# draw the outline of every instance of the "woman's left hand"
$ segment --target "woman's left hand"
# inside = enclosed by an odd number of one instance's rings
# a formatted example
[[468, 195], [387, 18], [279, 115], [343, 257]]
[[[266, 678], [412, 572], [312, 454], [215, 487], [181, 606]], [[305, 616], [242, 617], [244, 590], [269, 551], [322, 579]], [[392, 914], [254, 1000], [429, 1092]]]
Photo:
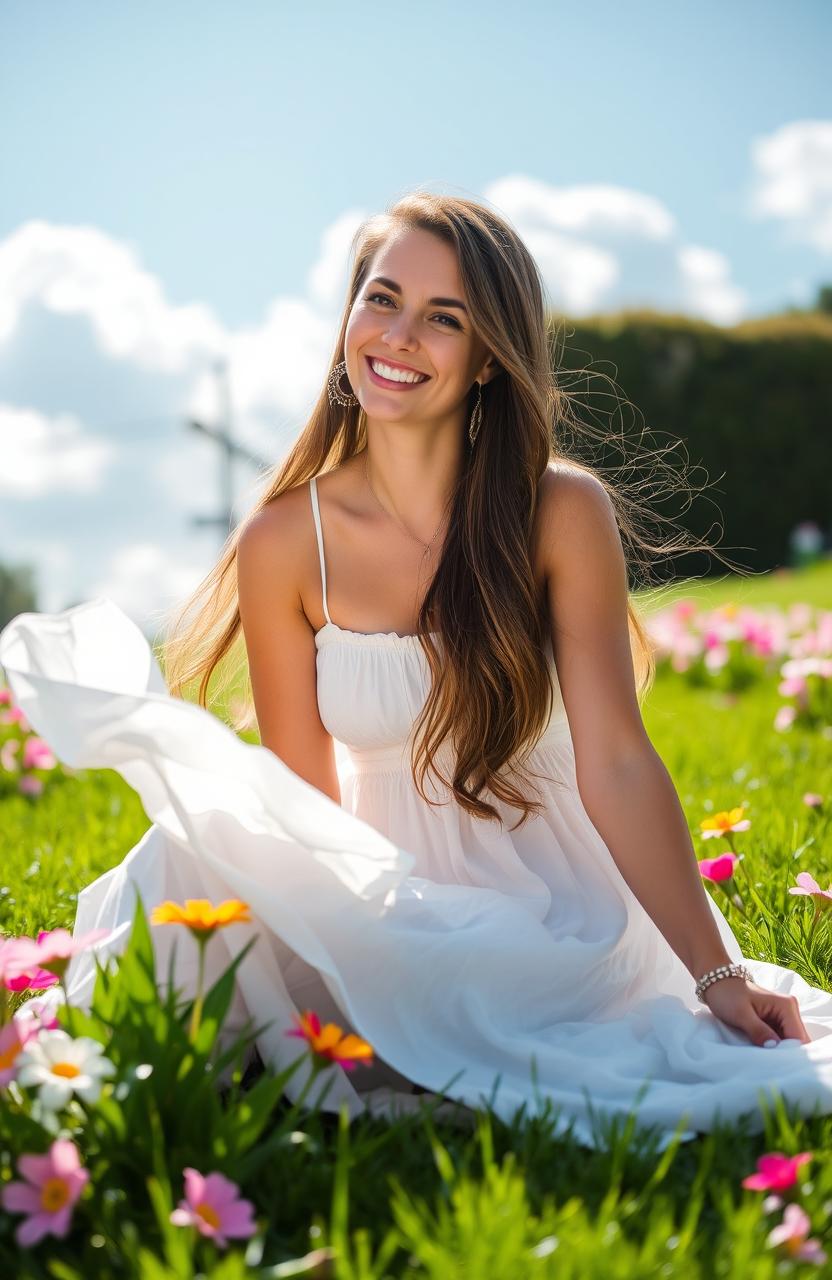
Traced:
[[747, 1034], [755, 1046], [762, 1046], [769, 1039], [793, 1038], [808, 1044], [811, 1040], [802, 1020], [797, 999], [793, 996], [775, 993], [741, 977], [726, 977], [711, 984], [704, 993], [705, 1002], [716, 1017], [727, 1024]]

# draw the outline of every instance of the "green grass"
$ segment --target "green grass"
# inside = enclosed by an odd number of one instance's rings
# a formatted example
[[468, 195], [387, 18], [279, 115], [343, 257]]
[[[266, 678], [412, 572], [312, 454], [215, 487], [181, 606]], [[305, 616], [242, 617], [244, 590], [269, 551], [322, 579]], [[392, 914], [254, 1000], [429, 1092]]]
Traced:
[[[658, 1158], [634, 1136], [621, 1131], [608, 1152], [591, 1152], [566, 1139], [554, 1139], [544, 1118], [508, 1124], [483, 1111], [476, 1134], [419, 1121], [358, 1120], [346, 1132], [335, 1117], [312, 1117], [303, 1150], [276, 1161], [258, 1175], [285, 1238], [291, 1238], [299, 1254], [326, 1241], [339, 1246], [338, 1277], [463, 1277], [467, 1280], [521, 1280], [526, 1276], [588, 1277], [675, 1276], [759, 1278], [785, 1274], [763, 1241], [780, 1214], [763, 1215], [760, 1194], [743, 1191], [739, 1184], [764, 1150], [816, 1152], [801, 1199], [832, 1257], [826, 1226], [832, 1201], [832, 1116], [803, 1121], [784, 1109], [767, 1117], [765, 1135], [749, 1135], [744, 1124], [723, 1127]], [[693, 833], [706, 814], [745, 803], [753, 827], [736, 839], [767, 912], [750, 925], [728, 909], [745, 954], [792, 967], [817, 986], [832, 987], [832, 926], [825, 920], [810, 940], [803, 925], [810, 909], [785, 892], [799, 870], [810, 870], [824, 885], [832, 879], [832, 804], [814, 812], [800, 800], [806, 790], [829, 794], [830, 741], [801, 729], [779, 734], [771, 727], [779, 701], [774, 680], [731, 699], [717, 693], [689, 688], [672, 673], [661, 673], [643, 711], [648, 733], [671, 774]], [[80, 887], [125, 856], [149, 825], [135, 793], [114, 772], [101, 771], [53, 779], [39, 800], [9, 794], [0, 801], [2, 872], [0, 931], [26, 933], [73, 922], [75, 897]], [[673, 595], [694, 597], [702, 608], [731, 600], [756, 605], [804, 601], [826, 607], [832, 595], [832, 564], [797, 575], [680, 587]], [[715, 843], [693, 838], [699, 856], [713, 855]]]

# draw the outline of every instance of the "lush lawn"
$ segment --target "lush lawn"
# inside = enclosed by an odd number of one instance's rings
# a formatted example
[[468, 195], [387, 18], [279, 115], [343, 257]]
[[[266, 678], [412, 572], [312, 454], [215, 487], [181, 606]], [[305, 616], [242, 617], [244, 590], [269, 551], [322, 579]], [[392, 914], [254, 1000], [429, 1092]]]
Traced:
[[[566, 1140], [552, 1140], [544, 1120], [506, 1125], [483, 1112], [478, 1133], [410, 1121], [392, 1127], [373, 1119], [340, 1131], [335, 1117], [311, 1116], [301, 1124], [308, 1138], [285, 1144], [247, 1190], [263, 1213], [272, 1205], [277, 1240], [300, 1255], [322, 1242], [340, 1246], [338, 1270], [291, 1273], [519, 1280], [524, 1276], [581, 1277], [686, 1276], [759, 1278], [813, 1269], [809, 1263], [779, 1264], [764, 1238], [782, 1214], [762, 1212], [762, 1195], [739, 1186], [763, 1151], [814, 1152], [799, 1198], [832, 1259], [832, 1161], [829, 1157], [832, 1118], [791, 1123], [785, 1112], [769, 1119], [765, 1135], [748, 1136], [742, 1123], [655, 1157], [624, 1132], [608, 1153], [593, 1153]], [[673, 673], [660, 673], [643, 713], [649, 734], [671, 773], [693, 833], [707, 814], [745, 804], [752, 827], [736, 838], [760, 899], [749, 924], [733, 910], [732, 922], [746, 954], [793, 967], [814, 984], [832, 988], [832, 925], [824, 917], [812, 938], [807, 937], [808, 904], [786, 893], [797, 872], [808, 869], [824, 886], [832, 881], [832, 744], [820, 734], [798, 729], [779, 734], [771, 727], [780, 700], [774, 680], [734, 697], [689, 687]], [[0, 803], [0, 930], [15, 935], [73, 923], [75, 895], [82, 885], [121, 859], [149, 825], [136, 795], [116, 774], [104, 771], [52, 779], [39, 799], [7, 793]], [[832, 608], [832, 564], [808, 572], [709, 585], [701, 582], [663, 593], [659, 604], [687, 595], [703, 608], [720, 603], [786, 606], [799, 601]], [[826, 804], [814, 810], [802, 802], [804, 792], [824, 792]], [[718, 842], [695, 838], [698, 856], [714, 855]], [[387, 1253], [374, 1264], [381, 1242], [395, 1225]], [[231, 1267], [223, 1275], [251, 1274]], [[352, 1233], [366, 1227], [364, 1243]], [[158, 1277], [179, 1274], [159, 1267]]]

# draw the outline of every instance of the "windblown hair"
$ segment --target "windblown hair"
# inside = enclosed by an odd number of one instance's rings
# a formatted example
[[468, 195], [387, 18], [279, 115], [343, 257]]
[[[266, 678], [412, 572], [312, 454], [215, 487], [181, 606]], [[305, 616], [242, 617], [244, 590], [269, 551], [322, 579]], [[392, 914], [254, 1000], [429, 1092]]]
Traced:
[[[344, 359], [344, 340], [350, 312], [376, 255], [391, 235], [408, 228], [427, 230], [455, 249], [473, 327], [502, 368], [482, 389], [482, 417], [475, 445], [470, 447], [467, 431], [474, 389], [467, 407], [463, 456], [441, 558], [420, 610], [416, 631], [430, 666], [430, 690], [414, 728], [411, 767], [419, 794], [431, 804], [423, 785], [429, 768], [469, 814], [502, 822], [502, 815], [483, 793], [522, 811], [517, 827], [542, 806], [529, 798], [529, 774], [523, 767], [552, 712], [553, 692], [545, 650], [547, 628], [558, 623], [542, 614], [533, 575], [531, 540], [541, 479], [550, 463], [562, 460], [600, 479], [613, 503], [629, 570], [647, 567], [645, 554], [715, 550], [627, 493], [628, 484], [611, 485], [597, 468], [567, 452], [565, 441], [573, 432], [587, 439], [597, 433], [574, 412], [578, 399], [566, 386], [575, 373], [557, 376], [556, 323], [547, 317], [542, 278], [533, 257], [511, 225], [485, 205], [466, 199], [416, 190], [361, 224], [353, 239], [349, 287], [329, 371]], [[255, 506], [229, 536], [215, 566], [171, 618], [160, 656], [170, 692], [177, 697], [198, 678], [198, 702], [207, 707], [211, 673], [228, 657], [232, 680], [245, 651], [236, 587], [236, 548], [248, 520], [282, 493], [338, 466], [367, 445], [364, 408], [331, 405], [325, 380], [311, 416], [285, 459], [269, 475]], [[628, 620], [637, 692], [640, 704], [654, 681], [655, 663], [650, 639], [631, 599]], [[677, 536], [657, 545], [637, 527], [639, 513], [674, 527]], [[451, 778], [442, 773], [435, 756], [442, 743], [453, 745]], [[670, 493], [682, 488], [678, 472], [657, 457], [657, 468], [666, 474]], [[251, 703], [250, 699], [231, 719], [235, 729], [247, 728]], [[441, 653], [430, 631], [441, 636]]]

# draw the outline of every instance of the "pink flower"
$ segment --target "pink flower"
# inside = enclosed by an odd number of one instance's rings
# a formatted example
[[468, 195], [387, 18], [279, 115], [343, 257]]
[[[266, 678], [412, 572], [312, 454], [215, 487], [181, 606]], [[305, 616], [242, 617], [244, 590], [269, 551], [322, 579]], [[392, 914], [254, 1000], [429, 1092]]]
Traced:
[[779, 1191], [788, 1189], [796, 1183], [798, 1167], [812, 1159], [812, 1152], [803, 1152], [791, 1157], [779, 1152], [763, 1154], [757, 1161], [757, 1173], [748, 1176], [742, 1180], [742, 1187], [753, 1190]]
[[23, 747], [22, 764], [23, 768], [32, 768], [51, 769], [55, 767], [56, 759], [48, 745], [44, 740], [36, 736], [30, 736], [25, 741]]
[[31, 961], [61, 978], [64, 974], [71, 958], [76, 954], [88, 948], [92, 943], [110, 935], [110, 931], [106, 929], [95, 929], [75, 938], [64, 927], [50, 931], [40, 930], [36, 941], [32, 946]]
[[730, 852], [726, 852], [714, 858], [697, 860], [702, 878], [716, 882], [721, 882], [729, 879], [733, 875], [735, 866], [739, 860], [738, 855]]
[[46, 996], [35, 996], [26, 1000], [15, 1012], [14, 1018], [27, 1024], [31, 1023], [39, 1030], [55, 1029], [59, 1028], [60, 1024], [55, 1012], [55, 1003]]
[[206, 1176], [190, 1166], [184, 1169], [185, 1196], [169, 1217], [174, 1225], [195, 1226], [202, 1235], [213, 1238], [216, 1245], [223, 1248], [227, 1246], [229, 1237], [247, 1238], [256, 1233], [257, 1227], [252, 1219], [253, 1205], [251, 1201], [239, 1198], [239, 1186], [217, 1171]]
[[17, 753], [20, 749], [21, 743], [20, 739], [14, 738], [9, 738], [0, 748], [0, 766], [5, 771], [11, 773], [17, 773], [21, 769], [17, 758]]
[[812, 808], [819, 807], [823, 804], [824, 797], [818, 793], [806, 792], [802, 798], [805, 805]]
[[796, 877], [798, 887], [789, 887], [788, 893], [795, 895], [812, 896], [816, 901], [815, 905], [819, 909], [827, 909], [832, 903], [832, 884], [825, 890], [821, 888], [816, 880], [807, 872], [800, 872]]
[[811, 1227], [810, 1219], [802, 1207], [795, 1202], [786, 1206], [781, 1224], [773, 1228], [767, 1237], [766, 1243], [773, 1247], [782, 1246], [785, 1253], [792, 1258], [819, 1263], [825, 1262], [827, 1257], [817, 1238], [807, 1238]]
[[44, 785], [42, 780], [35, 775], [31, 774], [21, 778], [18, 784], [19, 793], [31, 795], [38, 795], [42, 793]]
[[0, 1193], [0, 1201], [7, 1212], [19, 1212], [28, 1215], [18, 1226], [15, 1237], [18, 1244], [23, 1247], [35, 1244], [47, 1234], [63, 1237], [68, 1233], [73, 1208], [90, 1176], [88, 1171], [80, 1166], [79, 1153], [74, 1143], [67, 1139], [55, 1139], [46, 1155], [24, 1154], [18, 1159], [18, 1170], [25, 1180], [8, 1183]]
[[29, 732], [31, 728], [22, 709], [10, 702], [8, 710], [0, 714], [0, 723], [5, 724], [17, 724], [22, 732]]
[[0, 706], [12, 704], [12, 695], [11, 691], [8, 687], [0, 688]]
[[777, 710], [774, 722], [774, 727], [777, 732], [784, 732], [790, 729], [797, 716], [797, 708], [791, 705], [785, 705]]
[[24, 935], [16, 938], [0, 938], [0, 984], [8, 990], [16, 991], [34, 989], [40, 990], [55, 985], [58, 980], [56, 976], [39, 967], [33, 950], [35, 944], [32, 939]]

